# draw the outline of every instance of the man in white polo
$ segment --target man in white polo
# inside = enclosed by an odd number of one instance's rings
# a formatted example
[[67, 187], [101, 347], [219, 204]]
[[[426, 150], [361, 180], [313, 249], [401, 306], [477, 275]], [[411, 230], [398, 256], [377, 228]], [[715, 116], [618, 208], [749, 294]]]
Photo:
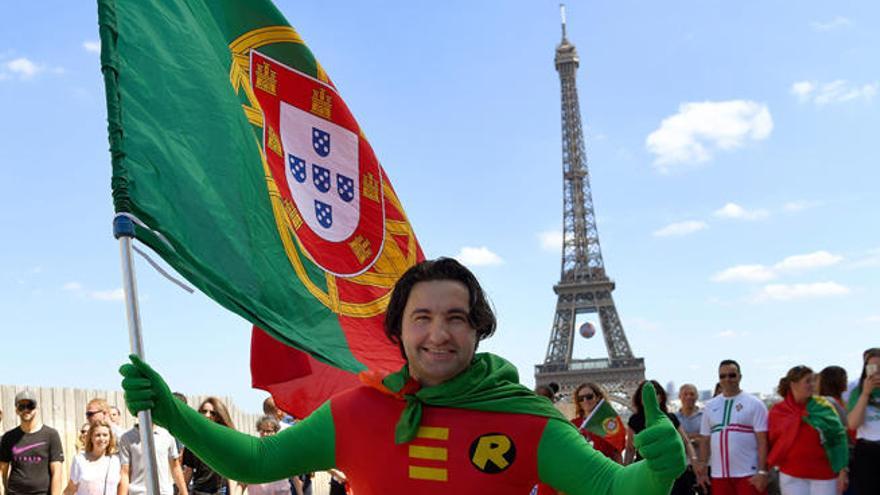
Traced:
[[[117, 491], [117, 495], [147, 495], [146, 469], [143, 449], [140, 436], [139, 427], [137, 423], [133, 428], [125, 432], [121, 437], [118, 445], [121, 465], [121, 478]], [[173, 495], [173, 486], [176, 486], [179, 495], [188, 495], [181, 466], [181, 456], [174, 439], [165, 429], [154, 425], [155, 459], [159, 485], [160, 495]]]
[[732, 360], [723, 360], [719, 366], [719, 382], [723, 392], [705, 404], [703, 412], [697, 473], [700, 484], [704, 486], [708, 483], [706, 465], [711, 445], [711, 488], [713, 495], [757, 495], [765, 493], [768, 479], [766, 461], [768, 448], [767, 437], [767, 408], [758, 398], [740, 390], [741, 374], [739, 364]]

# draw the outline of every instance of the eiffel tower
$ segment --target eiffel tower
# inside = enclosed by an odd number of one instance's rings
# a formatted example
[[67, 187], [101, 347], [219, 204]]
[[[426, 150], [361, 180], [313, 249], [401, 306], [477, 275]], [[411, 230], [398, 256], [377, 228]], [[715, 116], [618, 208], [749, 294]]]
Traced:
[[[543, 364], [536, 365], [536, 385], [558, 384], [563, 395], [572, 393], [579, 384], [585, 381], [593, 381], [603, 386], [613, 401], [629, 407], [631, 394], [644, 378], [644, 359], [634, 357], [612, 297], [615, 283], [607, 276], [601, 252], [589, 177], [576, 83], [576, 73], [579, 63], [577, 50], [566, 38], [565, 6], [561, 6], [562, 22], [562, 42], [556, 47], [555, 66], [560, 76], [561, 88], [563, 185], [563, 242], [560, 280], [553, 288], [558, 297], [547, 353]], [[573, 349], [577, 314], [598, 313], [608, 357], [596, 359], [573, 359]]]

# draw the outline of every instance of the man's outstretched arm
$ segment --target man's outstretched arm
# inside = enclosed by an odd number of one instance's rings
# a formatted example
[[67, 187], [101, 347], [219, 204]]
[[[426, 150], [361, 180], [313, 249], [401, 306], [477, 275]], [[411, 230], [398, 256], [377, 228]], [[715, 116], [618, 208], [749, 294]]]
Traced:
[[161, 376], [148, 365], [135, 356], [130, 356], [131, 362], [120, 367], [127, 406], [133, 415], [142, 410], [151, 410], [156, 423], [166, 428], [202, 460], [217, 472], [230, 479], [247, 483], [260, 483], [282, 479], [298, 474], [335, 467], [335, 433], [329, 401], [307, 418], [273, 436], [257, 438], [214, 423], [173, 397], [169, 388]]
[[675, 479], [684, 471], [686, 464], [683, 444], [680, 436], [668, 418], [659, 408], [653, 387], [647, 386], [642, 388], [646, 419], [646, 428], [635, 437], [634, 443], [644, 460], [623, 467], [617, 464], [589, 446], [578, 432], [559, 421], [549, 420], [541, 439], [538, 448], [538, 468], [540, 480], [558, 490], [570, 495], [591, 494], [635, 495], [667, 495]]

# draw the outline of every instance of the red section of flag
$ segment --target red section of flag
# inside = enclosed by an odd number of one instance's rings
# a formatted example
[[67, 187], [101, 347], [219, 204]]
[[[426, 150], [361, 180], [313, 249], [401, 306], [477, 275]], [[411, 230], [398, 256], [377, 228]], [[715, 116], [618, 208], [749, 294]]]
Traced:
[[[273, 397], [277, 406], [298, 418], [306, 417], [330, 397], [361, 383], [356, 374], [344, 371], [316, 360], [308, 354], [279, 342], [257, 327], [253, 327], [251, 347], [251, 364], [252, 386], [269, 392]], [[384, 375], [400, 369], [404, 362], [398, 347], [391, 344], [385, 336], [383, 328], [384, 314], [369, 318], [356, 318], [339, 316], [340, 324], [346, 335], [352, 354], [370, 370]]]
[[255, 326], [252, 331], [251, 352], [251, 364], [252, 386], [269, 392], [280, 409], [298, 418], [305, 418], [331, 396], [360, 384], [356, 375], [325, 364], [305, 353], [276, 341], [262, 330]]

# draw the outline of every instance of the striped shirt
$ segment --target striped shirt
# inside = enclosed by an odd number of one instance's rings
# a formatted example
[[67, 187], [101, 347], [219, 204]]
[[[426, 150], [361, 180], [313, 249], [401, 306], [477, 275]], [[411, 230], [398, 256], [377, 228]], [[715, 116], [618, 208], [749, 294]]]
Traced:
[[711, 474], [713, 478], [740, 478], [754, 475], [758, 469], [758, 457], [756, 432], [766, 432], [768, 414], [766, 406], [758, 398], [741, 391], [738, 395], [731, 397], [717, 396], [706, 403], [703, 413], [700, 435], [710, 436], [711, 454]]

